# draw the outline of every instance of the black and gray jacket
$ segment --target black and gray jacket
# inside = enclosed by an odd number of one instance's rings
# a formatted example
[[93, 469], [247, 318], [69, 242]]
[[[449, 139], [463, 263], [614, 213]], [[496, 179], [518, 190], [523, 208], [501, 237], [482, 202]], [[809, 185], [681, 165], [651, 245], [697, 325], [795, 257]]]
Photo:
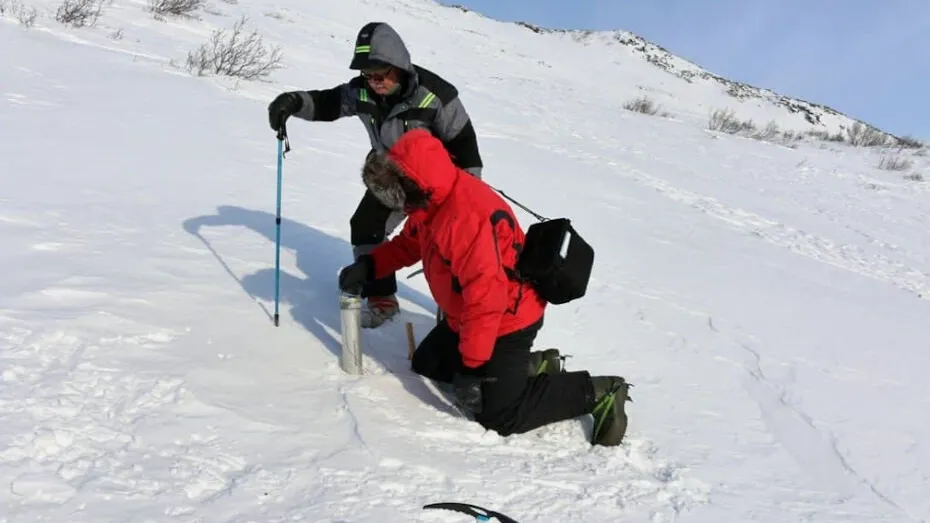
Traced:
[[358, 116], [368, 132], [372, 148], [381, 151], [388, 149], [407, 131], [416, 128], [425, 128], [442, 141], [456, 165], [481, 179], [482, 162], [473, 125], [459, 97], [456, 87], [433, 72], [412, 63], [407, 48], [398, 34], [387, 23], [369, 23], [359, 31], [351, 69], [363, 69], [373, 62], [386, 63], [408, 72], [401, 94], [384, 99], [368, 89], [366, 80], [360, 76], [331, 89], [302, 91], [298, 92], [302, 100], [302, 107], [294, 116], [313, 121], [332, 121], [343, 117]]

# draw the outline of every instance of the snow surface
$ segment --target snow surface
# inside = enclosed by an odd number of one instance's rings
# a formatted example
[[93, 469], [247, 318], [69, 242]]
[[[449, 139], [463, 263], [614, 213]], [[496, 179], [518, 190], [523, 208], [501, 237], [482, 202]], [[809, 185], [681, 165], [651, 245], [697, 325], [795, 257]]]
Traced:
[[[707, 110], [732, 102], [725, 94], [682, 82], [658, 68], [624, 63], [601, 47], [574, 43], [421, 0], [215, 3], [197, 19], [153, 20], [142, 2], [114, 1], [93, 28], [69, 29], [53, 21], [54, 3], [37, 3], [41, 14], [31, 29], [0, 17], [0, 272], [0, 522], [466, 522], [469, 516], [420, 508], [440, 500], [474, 503], [529, 522], [927, 522], [930, 518], [930, 386], [926, 380], [930, 337], [930, 190], [903, 174], [929, 174], [927, 157], [914, 155], [908, 173], [877, 169], [883, 151], [804, 141], [793, 148], [705, 130]], [[267, 124], [266, 105], [282, 89], [329, 87], [347, 78], [354, 34], [368, 20], [389, 20], [406, 38], [415, 59], [455, 82], [478, 130], [488, 181], [545, 216], [569, 216], [598, 252], [589, 293], [583, 300], [551, 309], [536, 347], [555, 346], [572, 355], [568, 368], [623, 375], [634, 384], [627, 441], [619, 448], [590, 447], [588, 420], [573, 420], [505, 439], [459, 417], [432, 385], [408, 371], [405, 320], [421, 340], [432, 323], [433, 304], [422, 278], [400, 279], [404, 318], [364, 337], [367, 376], [342, 374], [335, 274], [350, 259], [348, 220], [363, 190], [358, 171], [368, 146], [359, 122], [290, 123], [292, 150], [284, 162], [280, 327], [273, 327], [276, 142]], [[230, 27], [243, 12], [270, 42], [284, 46], [286, 67], [263, 83], [192, 77], [176, 66], [217, 27]], [[693, 111], [661, 119], [617, 109], [640, 90], [639, 83]], [[753, 105], [772, 119], [786, 113], [782, 107]]]

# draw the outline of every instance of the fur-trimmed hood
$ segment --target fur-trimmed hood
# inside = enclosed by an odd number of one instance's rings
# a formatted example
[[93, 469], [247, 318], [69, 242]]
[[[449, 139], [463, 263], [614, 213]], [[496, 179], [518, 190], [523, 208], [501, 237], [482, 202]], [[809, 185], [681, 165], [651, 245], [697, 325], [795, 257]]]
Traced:
[[450, 193], [460, 174], [442, 143], [425, 129], [414, 129], [404, 134], [386, 154], [373, 151], [367, 157], [362, 172], [363, 183], [386, 205], [395, 210], [403, 210], [409, 214], [420, 210], [430, 213], [442, 204]]

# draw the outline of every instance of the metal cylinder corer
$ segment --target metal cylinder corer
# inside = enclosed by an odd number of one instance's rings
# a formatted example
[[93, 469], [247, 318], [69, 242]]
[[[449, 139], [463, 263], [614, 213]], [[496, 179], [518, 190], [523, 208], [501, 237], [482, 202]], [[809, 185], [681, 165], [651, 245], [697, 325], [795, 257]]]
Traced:
[[342, 344], [342, 351], [340, 365], [344, 372], [355, 375], [363, 375], [363, 358], [360, 340], [360, 328], [361, 298], [357, 295], [341, 293], [339, 302], [340, 308]]

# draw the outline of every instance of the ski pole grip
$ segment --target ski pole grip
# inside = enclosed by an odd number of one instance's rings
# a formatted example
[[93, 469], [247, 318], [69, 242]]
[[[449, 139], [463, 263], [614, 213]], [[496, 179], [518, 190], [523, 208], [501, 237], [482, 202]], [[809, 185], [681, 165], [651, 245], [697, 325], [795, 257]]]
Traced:
[[277, 139], [279, 142], [283, 142], [283, 151], [281, 154], [282, 159], [290, 150], [289, 140], [287, 134], [286, 125], [283, 121], [277, 133]]

